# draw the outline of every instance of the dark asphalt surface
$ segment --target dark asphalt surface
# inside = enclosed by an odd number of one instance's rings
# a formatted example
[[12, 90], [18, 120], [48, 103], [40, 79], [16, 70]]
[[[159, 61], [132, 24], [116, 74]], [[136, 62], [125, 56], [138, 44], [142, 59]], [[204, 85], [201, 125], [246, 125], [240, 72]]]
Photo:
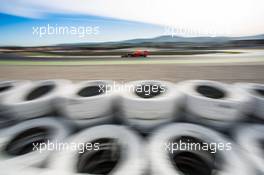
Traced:
[[166, 64], [161, 65], [106, 65], [74, 66], [8, 66], [4, 65], [0, 66], [0, 79], [27, 79], [31, 80], [48, 79], [56, 79], [63, 78], [75, 81], [99, 79], [109, 79], [124, 82], [133, 80], [154, 79], [165, 80], [175, 82], [191, 79], [204, 79], [221, 81], [226, 82], [251, 82], [264, 83], [264, 65], [229, 65], [225, 64], [221, 65], [188, 65]]
[[[264, 62], [254, 63], [233, 64], [231, 63], [223, 64], [210, 64], [206, 65], [200, 64], [157, 64], [153, 65], [147, 64], [135, 64], [113, 65], [103, 65], [65, 66], [24, 66], [4, 65], [0, 65], [0, 79], [28, 79], [32, 80], [45, 79], [52, 79], [63, 78], [75, 81], [95, 79], [108, 79], [120, 81], [126, 81], [148, 79], [155, 79], [166, 80], [174, 82], [191, 79], [205, 79], [222, 81], [227, 82], [253, 82], [264, 83]], [[86, 60], [110, 60], [133, 59], [139, 59], [137, 58], [103, 57], [91, 57], [87, 58], [83, 57], [82, 58], [66, 57], [57, 58], [51, 57], [33, 57], [27, 58], [8, 54], [0, 54], [0, 60], [28, 60], [30, 61], [35, 60], [39, 61], [52, 60], [56, 61], [61, 60], [61, 61]], [[202, 55], [194, 56], [188, 55], [190, 56], [166, 56], [143, 58], [141, 59], [182, 59], [198, 59], [206, 57], [214, 59], [215, 58], [220, 58], [223, 56], [206, 55], [208, 56]], [[261, 59], [264, 58], [262, 53], [258, 55], [253, 54], [251, 55], [244, 55], [240, 56], [231, 54], [227, 57], [238, 59], [248, 59], [257, 57]]]
[[40, 56], [35, 56], [27, 57], [19, 55], [11, 54], [0, 54], [0, 60], [17, 61], [22, 61], [20, 60], [29, 61], [90, 61], [88, 60], [95, 61], [106, 61], [133, 60], [176, 60], [180, 59], [180, 60], [184, 59], [188, 60], [193, 59], [199, 59], [208, 58], [212, 59], [225, 58], [238, 58], [238, 59], [247, 57], [248, 58], [255, 58], [260, 56], [258, 55], [246, 55], [246, 56], [242, 54], [210, 54], [190, 55], [161, 55], [159, 56], [155, 55], [151, 55], [145, 58], [146, 57], [135, 57], [121, 58], [121, 56]]

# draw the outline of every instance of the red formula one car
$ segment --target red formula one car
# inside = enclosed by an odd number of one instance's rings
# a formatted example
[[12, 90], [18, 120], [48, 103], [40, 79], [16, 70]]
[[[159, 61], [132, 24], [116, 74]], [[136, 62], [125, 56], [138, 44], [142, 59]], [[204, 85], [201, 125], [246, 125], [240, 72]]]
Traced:
[[121, 56], [122, 57], [146, 57], [150, 54], [149, 53], [148, 51], [134, 51], [136, 52], [126, 54]]

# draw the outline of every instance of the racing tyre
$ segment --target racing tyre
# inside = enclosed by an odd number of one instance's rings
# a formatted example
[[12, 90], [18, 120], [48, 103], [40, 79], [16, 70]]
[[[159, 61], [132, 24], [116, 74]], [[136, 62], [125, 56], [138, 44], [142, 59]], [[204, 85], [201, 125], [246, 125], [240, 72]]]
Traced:
[[170, 124], [156, 131], [150, 139], [148, 150], [149, 152], [149, 158], [151, 162], [151, 171], [152, 175], [199, 175], [235, 175], [233, 174], [247, 175], [252, 174], [252, 167], [248, 166], [248, 162], [244, 161], [240, 156], [239, 151], [234, 144], [220, 134], [210, 129], [198, 125], [192, 124], [179, 123], [177, 124]]
[[186, 102], [185, 107], [187, 114], [187, 120], [192, 122], [201, 124], [216, 128], [217, 129], [225, 129], [230, 128], [235, 124], [245, 119], [247, 113], [249, 112], [252, 105], [252, 101], [249, 97], [244, 95], [242, 91], [232, 86], [227, 84], [214, 81], [202, 80], [190, 80], [179, 83], [178, 87], [186, 96]]
[[[101, 174], [105, 175], [109, 174], [114, 175], [143, 175], [146, 171], [146, 158], [144, 148], [143, 140], [137, 134], [123, 126], [111, 125], [101, 125], [84, 130], [68, 139], [65, 143], [86, 144], [81, 147], [77, 145], [78, 150], [72, 149], [63, 150], [54, 154], [50, 162], [50, 166], [53, 171], [61, 172], [58, 174], [75, 174], [84, 173], [89, 175], [96, 174]], [[88, 143], [90, 146], [87, 147]]]
[[48, 148], [48, 144], [52, 145], [56, 142], [59, 142], [67, 136], [69, 135], [69, 128], [65, 127], [62, 123], [57, 120], [53, 118], [40, 118], [26, 121], [6, 129], [0, 131], [0, 166], [4, 166], [9, 167], [11, 166], [16, 167], [24, 167], [33, 165], [40, 166], [45, 163], [48, 158], [52, 152], [54, 148]]
[[60, 98], [59, 105], [60, 103], [60, 113], [67, 118], [72, 120], [79, 125], [93, 125], [106, 123], [111, 121], [113, 114], [113, 105], [116, 99], [116, 92], [114, 86], [119, 86], [112, 81], [100, 80], [96, 80], [94, 81], [87, 81], [81, 82], [77, 84], [73, 84], [71, 87], [70, 93]]
[[179, 118], [178, 112], [184, 98], [182, 92], [178, 91], [173, 83], [163, 81], [151, 80], [144, 80], [142, 81], [136, 81], [128, 83], [124, 85], [124, 90], [121, 94], [120, 105], [121, 109], [121, 114], [125, 123], [134, 127], [138, 129], [143, 132], [149, 132], [153, 129], [163, 124], [170, 122]]
[[264, 149], [264, 134], [263, 136], [264, 129], [264, 125], [254, 124], [248, 124], [250, 125], [245, 125], [237, 128], [234, 135], [235, 135], [235, 139], [239, 145], [240, 146], [241, 146], [243, 150], [245, 155], [256, 168], [257, 174], [264, 174], [264, 153], [263, 155]]
[[8, 115], [15, 117], [20, 120], [22, 120], [48, 115], [56, 111], [56, 107], [57, 105], [56, 101], [59, 97], [65, 93], [68, 93], [68, 87], [71, 81], [65, 80], [43, 80], [41, 81], [37, 81], [22, 87], [13, 92], [10, 96], [3, 101], [3, 105], [8, 112]]
[[264, 119], [264, 86], [263, 84], [249, 83], [237, 83], [233, 86], [235, 86], [244, 90], [245, 90], [245, 95], [248, 95], [251, 99], [252, 97], [253, 103], [251, 113], [252, 114], [257, 117], [262, 119], [263, 121]]
[[26, 86], [30, 84], [31, 83], [30, 81], [16, 80], [12, 80], [10, 81], [0, 81], [0, 128], [1, 128], [12, 125], [13, 124], [16, 122], [16, 119], [8, 115], [8, 111], [6, 107], [3, 106], [3, 102], [8, 98], [14, 93], [24, 86]]

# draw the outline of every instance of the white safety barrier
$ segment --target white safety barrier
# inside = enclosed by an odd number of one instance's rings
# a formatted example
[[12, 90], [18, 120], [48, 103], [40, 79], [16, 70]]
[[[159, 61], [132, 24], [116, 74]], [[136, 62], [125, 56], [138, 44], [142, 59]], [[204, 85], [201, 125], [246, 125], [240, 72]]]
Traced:
[[[10, 121], [17, 120], [28, 120], [11, 127], [0, 130], [0, 175], [31, 174], [49, 175], [62, 174], [68, 175], [79, 174], [144, 175], [151, 169], [152, 175], [180, 175], [184, 174], [195, 175], [199, 174], [208, 175], [214, 174], [219, 175], [229, 175], [234, 174], [245, 175], [264, 174], [263, 166], [264, 162], [263, 153], [263, 137], [264, 127], [259, 124], [245, 125], [241, 124], [247, 114], [252, 113], [258, 117], [264, 119], [264, 84], [236, 83], [232, 85], [213, 81], [201, 80], [194, 80], [186, 81], [175, 84], [169, 82], [154, 80], [147, 80], [135, 81], [119, 85], [112, 81], [104, 80], [85, 81], [74, 84], [67, 80], [43, 80], [41, 81], [0, 81], [0, 128]], [[230, 128], [236, 129], [234, 135], [238, 146], [217, 132], [199, 125], [182, 123], [165, 125], [169, 123], [180, 121], [179, 109], [183, 106], [186, 110], [187, 122], [197, 123], [225, 131]], [[131, 130], [127, 126], [113, 125], [101, 125], [114, 122], [113, 106], [118, 106], [121, 112], [119, 116], [122, 122], [143, 133], [148, 132], [153, 135], [148, 138], [149, 143], [146, 150], [144, 141], [137, 133]], [[208, 144], [208, 150], [185, 150], [191, 146], [185, 146], [185, 149], [176, 149], [175, 145], [182, 144]], [[84, 128], [96, 125], [95, 127], [83, 130], [65, 140], [62, 140], [70, 134], [71, 128], [67, 127], [68, 121]], [[64, 118], [34, 118], [47, 115], [55, 110]], [[78, 147], [54, 147], [53, 146], [60, 143], [68, 145], [74, 144]], [[48, 141], [53, 144], [51, 152], [46, 146]], [[49, 165], [44, 169], [35, 168], [42, 165]], [[43, 145], [37, 148], [33, 145]], [[153, 130], [164, 125], [161, 129]]]

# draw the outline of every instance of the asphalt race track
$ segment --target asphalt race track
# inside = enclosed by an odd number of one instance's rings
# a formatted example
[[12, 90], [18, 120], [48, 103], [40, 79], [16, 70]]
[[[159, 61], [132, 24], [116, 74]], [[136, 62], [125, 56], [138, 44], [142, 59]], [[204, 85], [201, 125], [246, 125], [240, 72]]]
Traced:
[[139, 80], [146, 79], [158, 79], [176, 82], [189, 79], [204, 79], [217, 80], [225, 82], [236, 82], [240, 81], [245, 82], [255, 82], [264, 83], [264, 65], [201, 65], [189, 65], [166, 64], [162, 65], [115, 65], [83, 66], [0, 66], [0, 79], [29, 79], [33, 80], [44, 79], [48, 79], [67, 78], [75, 81], [93, 79], [109, 79], [121, 81]]
[[181, 56], [151, 56], [147, 58], [121, 58], [116, 56], [102, 57], [50, 57], [34, 57], [28, 58], [11, 56], [9, 57], [1, 55], [0, 58], [0, 79], [28, 79], [32, 80], [45, 79], [52, 79], [63, 78], [75, 81], [93, 79], [108, 79], [120, 81], [125, 81], [149, 79], [155, 79], [166, 80], [174, 82], [190, 79], [203, 79], [216, 80], [226, 82], [253, 82], [264, 83], [264, 56], [263, 52], [259, 52], [255, 53], [247, 53], [243, 54], [217, 55], [207, 54], [209, 55]]

